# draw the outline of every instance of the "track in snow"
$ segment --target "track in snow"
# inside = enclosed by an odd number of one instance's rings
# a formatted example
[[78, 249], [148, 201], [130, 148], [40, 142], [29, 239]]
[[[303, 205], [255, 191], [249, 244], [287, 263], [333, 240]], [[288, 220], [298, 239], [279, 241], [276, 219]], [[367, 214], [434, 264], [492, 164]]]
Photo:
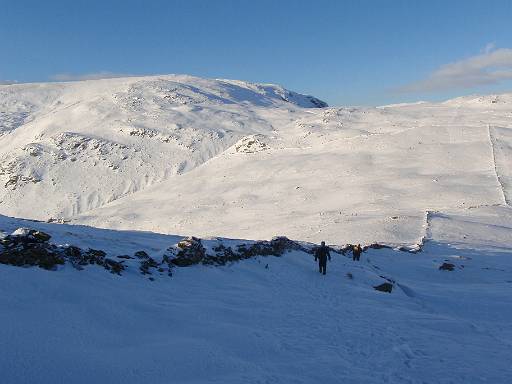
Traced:
[[495, 142], [495, 137], [492, 132], [492, 129], [490, 124], [488, 124], [488, 132], [490, 145], [492, 153], [492, 156], [494, 171], [496, 175], [496, 178], [500, 188], [503, 200], [504, 205], [510, 206], [510, 201], [507, 197], [506, 189], [505, 188], [502, 180], [497, 169], [496, 161]]

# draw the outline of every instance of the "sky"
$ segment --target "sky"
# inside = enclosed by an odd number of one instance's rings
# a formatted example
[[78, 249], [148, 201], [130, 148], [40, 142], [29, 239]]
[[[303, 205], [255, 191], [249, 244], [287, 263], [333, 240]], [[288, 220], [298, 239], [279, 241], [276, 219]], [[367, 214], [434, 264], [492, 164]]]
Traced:
[[289, 89], [316, 96], [332, 105], [376, 105], [419, 100], [441, 100], [466, 94], [512, 92], [512, 1], [441, 0], [360, 0], [356, 1], [296, 0], [180, 0], [109, 1], [53, 0], [40, 1], [0, 0], [0, 83], [54, 81], [62, 81], [130, 75], [168, 74], [172, 73], [280, 84]]

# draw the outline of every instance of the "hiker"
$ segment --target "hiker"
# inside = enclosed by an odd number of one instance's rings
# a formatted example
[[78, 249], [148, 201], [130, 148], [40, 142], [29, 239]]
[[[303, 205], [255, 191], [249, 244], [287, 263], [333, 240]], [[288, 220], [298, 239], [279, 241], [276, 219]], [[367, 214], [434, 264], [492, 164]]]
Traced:
[[331, 260], [330, 251], [329, 253], [329, 248], [326, 246], [324, 241], [321, 241], [321, 246], [316, 249], [314, 254], [315, 256], [315, 261], [317, 261], [318, 259], [319, 265], [319, 272], [323, 274], [324, 276], [326, 273], [326, 269], [327, 259]]
[[358, 246], [354, 245], [352, 249], [353, 255], [353, 261], [359, 261], [362, 252], [362, 248], [360, 244], [356, 245]]

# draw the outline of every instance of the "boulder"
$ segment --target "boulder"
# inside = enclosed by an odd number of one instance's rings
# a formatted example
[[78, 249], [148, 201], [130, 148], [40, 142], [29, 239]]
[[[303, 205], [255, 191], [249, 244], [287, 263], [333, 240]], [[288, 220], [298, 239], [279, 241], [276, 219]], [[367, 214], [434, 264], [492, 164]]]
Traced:
[[375, 288], [373, 289], [383, 292], [391, 293], [393, 288], [393, 286], [391, 283], [387, 282], [381, 284], [373, 287]]
[[17, 242], [47, 242], [51, 239], [50, 235], [44, 232], [27, 228], [19, 228], [13, 232], [9, 237], [12, 241]]
[[34, 231], [30, 233], [37, 241], [44, 242], [48, 242], [51, 238], [52, 237], [48, 234], [44, 232], [40, 231]]
[[455, 269], [455, 265], [451, 263], [447, 263], [445, 261], [439, 268], [439, 270], [443, 270], [452, 271]]

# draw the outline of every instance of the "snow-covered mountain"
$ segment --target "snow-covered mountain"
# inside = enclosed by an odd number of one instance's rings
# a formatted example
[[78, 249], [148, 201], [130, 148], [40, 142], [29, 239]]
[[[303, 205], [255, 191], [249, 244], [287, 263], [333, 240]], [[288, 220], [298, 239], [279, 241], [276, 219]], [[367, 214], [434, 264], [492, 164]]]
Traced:
[[0, 176], [3, 187], [0, 191], [0, 214], [46, 220], [53, 218], [111, 228], [141, 229], [164, 233], [251, 238], [269, 238], [277, 234], [310, 241], [325, 239], [333, 243], [381, 241], [394, 244], [415, 243], [423, 236], [425, 213], [430, 210], [454, 210], [489, 205], [507, 205], [511, 194], [512, 136], [510, 122], [512, 115], [512, 95], [462, 97], [442, 103], [420, 103], [368, 108], [330, 108], [314, 97], [300, 95], [277, 86], [226, 80], [208, 80], [185, 76], [137, 77], [62, 83], [0, 86]]
[[29, 84], [0, 86], [0, 212], [18, 216], [46, 219], [53, 217], [69, 217], [95, 208], [192, 169], [221, 153], [246, 136], [260, 134], [271, 135], [274, 130], [273, 122], [263, 116], [262, 110], [293, 110], [308, 107], [326, 107], [325, 103], [313, 97], [300, 95], [277, 86], [225, 80], [207, 80], [186, 76], [158, 76], [154, 77], [113, 79], [63, 83]]
[[[279, 86], [171, 75], [44, 84], [0, 85], [0, 376], [8, 384], [43, 383], [342, 383], [508, 383], [512, 373], [508, 357], [512, 354], [511, 311], [512, 278], [512, 94], [463, 97], [441, 103], [398, 104], [374, 108], [330, 107], [316, 98], [288, 91]], [[332, 256], [326, 276], [319, 275], [311, 253], [320, 239], [329, 242]], [[366, 248], [360, 262], [351, 261], [348, 243], [360, 243]], [[279, 234], [298, 241], [281, 238], [263, 241]]]

